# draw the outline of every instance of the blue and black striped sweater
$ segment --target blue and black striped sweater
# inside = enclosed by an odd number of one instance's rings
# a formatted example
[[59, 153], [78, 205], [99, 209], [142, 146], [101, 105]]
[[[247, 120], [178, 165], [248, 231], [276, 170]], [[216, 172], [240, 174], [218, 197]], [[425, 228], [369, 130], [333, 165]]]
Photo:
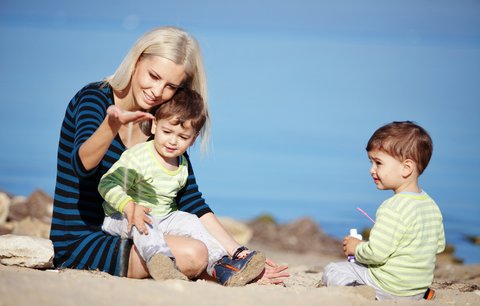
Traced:
[[[57, 175], [54, 200], [54, 207], [50, 237], [54, 245], [55, 255], [54, 263], [57, 268], [96, 269], [115, 275], [126, 276], [131, 241], [108, 235], [101, 230], [104, 214], [102, 207], [103, 200], [97, 189], [100, 178], [118, 159], [126, 148], [118, 135], [111, 144], [107, 152], [98, 166], [90, 171], [85, 170], [78, 156], [79, 147], [92, 135], [105, 118], [107, 108], [113, 104], [113, 93], [111, 87], [100, 82], [96, 82], [88, 85], [81, 89], [68, 104], [61, 129], [58, 151], [57, 170]], [[177, 204], [179, 209], [200, 216], [211, 211], [198, 189], [192, 168], [189, 165], [189, 175], [186, 186], [178, 193]]]

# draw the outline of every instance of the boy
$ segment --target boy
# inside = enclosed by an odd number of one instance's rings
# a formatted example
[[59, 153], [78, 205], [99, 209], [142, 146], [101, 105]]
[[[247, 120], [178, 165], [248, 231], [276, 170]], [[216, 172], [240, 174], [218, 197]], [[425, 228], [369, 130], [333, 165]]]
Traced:
[[445, 239], [441, 213], [437, 205], [418, 185], [418, 178], [428, 165], [433, 149], [432, 141], [428, 133], [421, 127], [410, 121], [390, 123], [378, 129], [369, 140], [366, 149], [372, 165], [370, 173], [379, 190], [392, 190], [394, 195], [382, 203], [377, 211], [375, 224], [371, 231], [368, 242], [347, 236], [343, 241], [345, 255], [355, 255], [356, 262], [331, 263], [324, 268], [323, 281], [325, 285], [367, 285], [375, 288], [377, 300], [405, 298], [415, 300], [430, 297], [433, 291], [428, 288], [432, 284], [436, 255], [445, 249]]
[[176, 267], [173, 255], [164, 238], [164, 234], [188, 236], [201, 241], [206, 245], [209, 255], [207, 269], [208, 274], [224, 285], [231, 286], [244, 285], [259, 276], [264, 269], [265, 255], [254, 251], [240, 259], [239, 254], [247, 248], [242, 247], [230, 258], [225, 250], [209, 233], [198, 218], [194, 215], [177, 210], [175, 199], [177, 194], [186, 184], [188, 173], [188, 161], [183, 154], [194, 142], [206, 120], [206, 114], [201, 96], [193, 90], [181, 89], [173, 96], [172, 100], [161, 105], [156, 111], [151, 129], [154, 139], [137, 145], [125, 151], [117, 162], [101, 178], [98, 189], [105, 201], [103, 205], [105, 216], [102, 230], [112, 235], [133, 238], [134, 244], [145, 261], [150, 274], [155, 279], [188, 279]]

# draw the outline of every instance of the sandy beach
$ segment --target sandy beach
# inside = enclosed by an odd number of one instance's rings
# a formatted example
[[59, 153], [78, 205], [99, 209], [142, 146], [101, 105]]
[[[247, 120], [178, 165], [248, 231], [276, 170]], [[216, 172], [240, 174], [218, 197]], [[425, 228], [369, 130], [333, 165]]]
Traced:
[[42, 270], [0, 265], [0, 305], [10, 306], [33, 305], [45, 306], [50, 305], [114, 305], [118, 306], [137, 305], [226, 305], [299, 305], [409, 305], [415, 304], [444, 305], [480, 305], [480, 265], [439, 264], [433, 286], [437, 293], [433, 301], [420, 301], [415, 303], [404, 301], [374, 301], [374, 291], [367, 287], [324, 287], [319, 285], [324, 265], [339, 258], [324, 256], [313, 253], [302, 254], [275, 250], [258, 246], [249, 246], [264, 251], [271, 258], [281, 264], [288, 264], [291, 276], [281, 285], [250, 284], [244, 287], [224, 287], [208, 281], [182, 281], [178, 280], [156, 281], [150, 279], [138, 280], [116, 277], [98, 271], [60, 270]]

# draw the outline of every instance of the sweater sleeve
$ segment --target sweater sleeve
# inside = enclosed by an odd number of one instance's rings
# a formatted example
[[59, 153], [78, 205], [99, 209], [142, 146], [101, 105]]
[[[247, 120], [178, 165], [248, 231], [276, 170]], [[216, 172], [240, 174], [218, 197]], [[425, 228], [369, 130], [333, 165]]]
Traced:
[[196, 214], [199, 218], [200, 217], [207, 213], [212, 212], [210, 208], [203, 198], [201, 193], [198, 188], [192, 166], [189, 157], [187, 153], [185, 153], [188, 163], [188, 176], [186, 186], [179, 191], [176, 198], [178, 209], [192, 214]]
[[390, 256], [396, 249], [402, 236], [405, 234], [405, 227], [397, 211], [386, 205], [382, 205], [377, 211], [376, 222], [370, 233], [369, 241], [358, 244], [355, 253], [356, 260], [361, 263], [372, 265], [384, 265]]
[[76, 127], [74, 133], [72, 157], [72, 168], [77, 176], [83, 178], [88, 177], [96, 172], [98, 166], [88, 171], [85, 168], [79, 156], [79, 149], [84, 142], [95, 132], [106, 117], [106, 110], [110, 104], [109, 99], [101, 90], [89, 87], [84, 87], [74, 98], [74, 102], [75, 108], [70, 110], [72, 113], [73, 122], [71, 124]]
[[438, 243], [437, 254], [438, 254], [444, 251], [446, 246], [445, 234], [443, 225], [443, 221], [441, 224], [440, 222], [441, 230], [440, 228], [440, 233]]

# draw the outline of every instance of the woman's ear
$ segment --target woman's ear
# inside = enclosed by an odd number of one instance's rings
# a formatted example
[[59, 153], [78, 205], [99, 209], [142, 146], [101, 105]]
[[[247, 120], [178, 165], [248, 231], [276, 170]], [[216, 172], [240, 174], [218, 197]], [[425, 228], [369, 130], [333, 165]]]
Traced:
[[155, 119], [153, 119], [151, 125], [151, 131], [150, 131], [153, 136], [155, 133], [156, 128], [157, 124], [157, 120]]
[[409, 177], [415, 170], [416, 168], [416, 164], [413, 160], [409, 159], [407, 159], [402, 163], [403, 165], [402, 172], [402, 176], [405, 178]]
[[191, 141], [190, 146], [192, 146], [195, 142], [198, 136], [199, 136], [199, 132], [197, 132], [194, 136], [192, 140]]

